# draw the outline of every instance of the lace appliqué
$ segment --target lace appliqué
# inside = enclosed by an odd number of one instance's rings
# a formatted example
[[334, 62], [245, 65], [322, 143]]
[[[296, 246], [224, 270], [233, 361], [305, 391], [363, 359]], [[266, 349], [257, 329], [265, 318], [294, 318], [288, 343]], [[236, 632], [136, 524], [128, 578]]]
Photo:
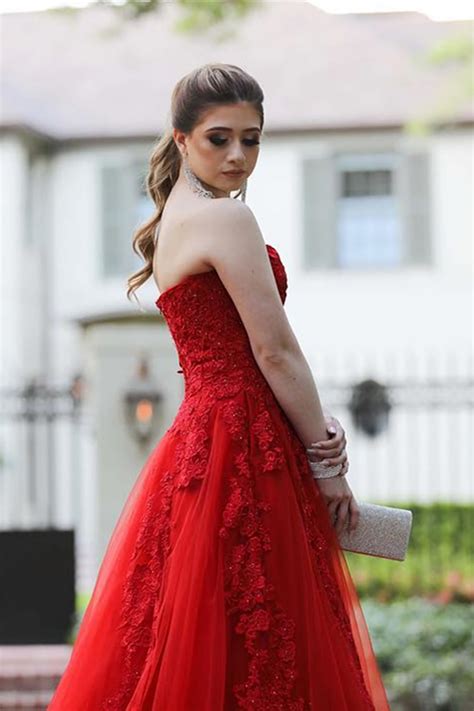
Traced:
[[262, 451], [264, 456], [263, 471], [272, 471], [281, 467], [285, 460], [284, 459], [282, 447], [278, 443], [278, 437], [275, 431], [270, 414], [266, 408], [262, 408], [256, 419], [251, 425], [251, 430], [256, 436], [259, 443], [260, 450]]
[[[266, 470], [275, 470], [284, 465], [284, 456], [272, 419], [264, 402], [256, 400], [260, 409], [253, 422], [248, 423], [246, 410], [237, 403], [229, 402], [221, 411], [231, 437], [238, 446], [234, 458], [234, 475], [229, 478], [228, 493], [219, 534], [224, 539], [232, 538], [233, 544], [226, 560], [226, 597], [229, 615], [237, 615], [234, 631], [244, 636], [246, 649], [249, 655], [249, 674], [245, 683], [234, 686], [234, 693], [241, 709], [257, 709], [261, 711], [306, 711], [312, 706], [302, 698], [294, 698], [293, 684], [297, 676], [294, 637], [294, 623], [276, 602], [274, 587], [265, 575], [264, 555], [271, 550], [271, 541], [264, 523], [264, 514], [272, 509], [268, 503], [256, 499], [253, 480], [266, 467], [258, 462], [267, 462]], [[293, 440], [301, 477], [296, 477], [297, 489], [306, 535], [340, 632], [349, 647], [349, 659], [359, 684], [360, 692], [369, 710], [376, 711], [366, 686], [351, 627], [330, 562], [329, 542], [322, 533], [306, 491], [303, 478], [313, 482], [304, 448], [284, 415], [279, 423]], [[249, 451], [248, 440], [245, 435], [250, 426], [258, 441], [261, 457]]]
[[[233, 618], [233, 630], [243, 638], [248, 657], [248, 672], [246, 680], [233, 686], [233, 693], [239, 708], [248, 711], [307, 711], [310, 707], [294, 692], [294, 683], [297, 676], [294, 634], [296, 625], [278, 602], [274, 585], [268, 578], [265, 568], [265, 557], [272, 549], [270, 536], [264, 521], [265, 515], [271, 511], [271, 504], [257, 499], [255, 491], [256, 460], [252, 458], [250, 467], [250, 450], [246, 434], [249, 426], [245, 409], [236, 403], [228, 403], [221, 412], [232, 438], [237, 445], [234, 461], [235, 466], [229, 477], [227, 499], [224, 508], [219, 536], [229, 542], [225, 559], [225, 594], [227, 614]], [[274, 469], [283, 463], [283, 454], [272, 431], [269, 414], [263, 408], [250, 426], [255, 433], [266, 458], [266, 470]]]
[[124, 630], [121, 642], [124, 656], [123, 673], [119, 690], [103, 702], [101, 711], [120, 711], [126, 707], [140, 678], [150, 650], [163, 576], [163, 570], [170, 550], [170, 532], [171, 506], [174, 487], [172, 473], [168, 471], [163, 475], [158, 490], [150, 495], [147, 501], [130, 566], [123, 588], [123, 597], [122, 620], [118, 628]]

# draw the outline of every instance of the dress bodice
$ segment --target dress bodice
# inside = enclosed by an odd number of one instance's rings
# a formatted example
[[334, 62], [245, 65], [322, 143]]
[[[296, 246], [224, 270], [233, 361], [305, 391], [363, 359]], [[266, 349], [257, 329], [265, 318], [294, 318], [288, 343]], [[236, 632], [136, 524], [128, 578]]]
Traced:
[[[232, 390], [242, 384], [246, 378], [255, 377], [255, 361], [246, 329], [232, 300], [215, 270], [190, 275], [163, 292], [155, 302], [165, 319], [176, 347], [186, 386], [186, 396], [207, 385], [219, 385], [221, 394], [225, 394], [225, 382], [219, 375], [225, 376]], [[277, 251], [273, 246], [266, 244], [267, 251], [280, 295], [283, 304], [286, 298], [287, 284], [286, 271]]]

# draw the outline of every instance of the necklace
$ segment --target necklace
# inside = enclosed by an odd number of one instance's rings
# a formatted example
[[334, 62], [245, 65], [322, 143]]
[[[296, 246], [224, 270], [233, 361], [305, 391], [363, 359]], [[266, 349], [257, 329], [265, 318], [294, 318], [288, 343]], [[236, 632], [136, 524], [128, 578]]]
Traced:
[[[184, 174], [189, 185], [194, 192], [202, 197], [213, 199], [217, 198], [211, 191], [205, 188], [199, 179], [191, 169], [186, 156], [183, 156], [183, 162]], [[246, 195], [247, 179], [246, 179], [241, 190], [241, 200], [245, 202]]]
[[215, 195], [210, 191], [205, 188], [195, 174], [191, 169], [188, 162], [187, 157], [183, 158], [184, 173], [188, 183], [194, 192], [202, 197], [209, 198], [215, 198]]

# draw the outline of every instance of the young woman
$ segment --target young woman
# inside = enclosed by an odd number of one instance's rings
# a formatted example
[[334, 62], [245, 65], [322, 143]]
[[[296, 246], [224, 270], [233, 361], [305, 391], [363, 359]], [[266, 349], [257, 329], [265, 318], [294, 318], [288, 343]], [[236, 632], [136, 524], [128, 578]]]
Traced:
[[[360, 603], [337, 537], [343, 526], [357, 526], [358, 508], [345, 477], [348, 468], [345, 433], [339, 422], [323, 411], [313, 377], [284, 311], [288, 276], [275, 248], [265, 243], [254, 216], [244, 201], [247, 180], [256, 166], [263, 127], [262, 89], [250, 75], [232, 64], [206, 64], [178, 81], [172, 96], [172, 127], [152, 151], [147, 184], [157, 212], [134, 236], [134, 246], [147, 263], [129, 279], [128, 296], [152, 275], [161, 294], [156, 302], [175, 341], [185, 383], [185, 395], [174, 420], [148, 458], [129, 495], [110, 540], [66, 670], [49, 707], [50, 711], [233, 711], [386, 711], [389, 707]], [[336, 433], [327, 439], [328, 423]]]

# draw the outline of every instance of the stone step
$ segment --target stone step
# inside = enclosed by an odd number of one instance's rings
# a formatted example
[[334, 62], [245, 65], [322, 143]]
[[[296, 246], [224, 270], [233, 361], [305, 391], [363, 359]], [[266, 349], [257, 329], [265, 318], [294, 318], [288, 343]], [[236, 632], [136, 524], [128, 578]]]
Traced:
[[72, 649], [71, 645], [2, 645], [0, 649], [0, 711], [19, 711], [23, 709], [30, 711], [45, 711], [54, 691], [57, 686], [69, 660]]
[[52, 691], [29, 691], [31, 692], [0, 691], [0, 711], [46, 711], [48, 705], [54, 692]]
[[50, 673], [41, 674], [24, 672], [20, 673], [16, 672], [11, 674], [5, 673], [3, 669], [0, 674], [0, 692], [38, 692], [54, 690], [59, 682], [62, 674], [48, 674]]

